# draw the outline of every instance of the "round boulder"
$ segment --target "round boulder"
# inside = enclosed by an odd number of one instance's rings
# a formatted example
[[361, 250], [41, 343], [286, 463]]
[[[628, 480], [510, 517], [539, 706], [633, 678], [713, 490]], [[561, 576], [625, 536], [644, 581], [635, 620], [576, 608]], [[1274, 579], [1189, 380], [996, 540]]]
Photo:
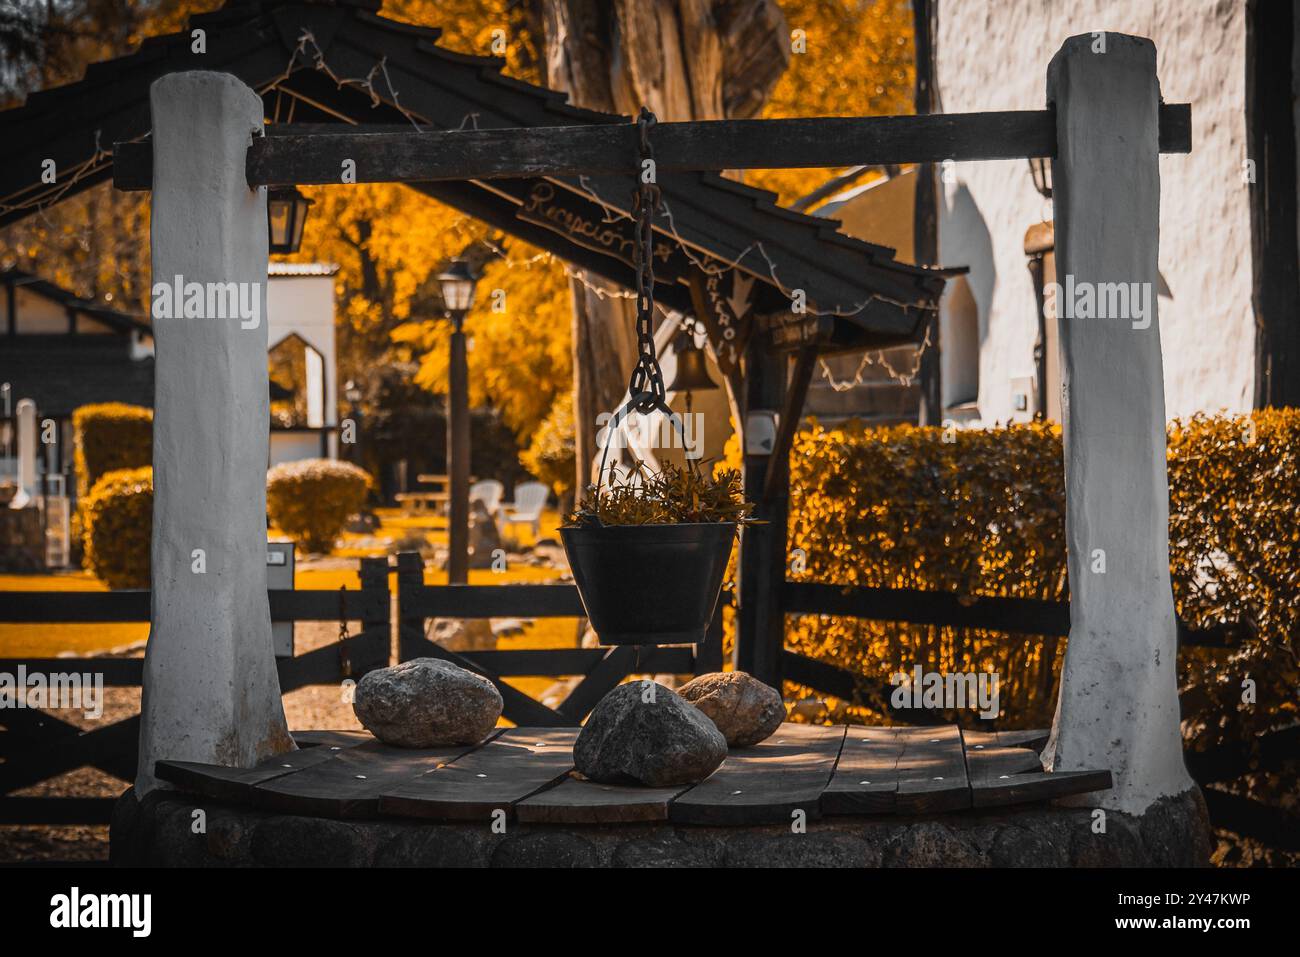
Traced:
[[709, 717], [725, 737], [729, 746], [735, 748], [749, 747], [763, 741], [777, 730], [786, 716], [783, 698], [779, 692], [745, 672], [732, 671], [706, 674], [693, 679], [679, 689], [680, 695]]
[[623, 684], [606, 695], [594, 708], [574, 746], [574, 767], [588, 779], [604, 783], [664, 786], [695, 783], [709, 776], [722, 762], [727, 754], [726, 739], [708, 717], [665, 686], [645, 679]]
[[421, 748], [479, 743], [494, 728], [503, 708], [503, 700], [495, 686], [485, 678], [445, 661], [433, 658], [417, 658], [394, 666], [369, 672], [357, 684], [354, 695], [354, 711], [362, 725], [384, 743], [400, 747]]

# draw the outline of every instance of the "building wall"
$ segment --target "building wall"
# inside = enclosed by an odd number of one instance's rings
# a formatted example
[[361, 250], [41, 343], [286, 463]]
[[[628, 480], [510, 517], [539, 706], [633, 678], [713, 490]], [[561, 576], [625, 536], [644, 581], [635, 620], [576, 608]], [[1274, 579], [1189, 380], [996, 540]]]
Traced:
[[[333, 275], [276, 276], [273, 271], [269, 281], [267, 299], [269, 343], [272, 347], [289, 336], [296, 335], [318, 352], [323, 360], [324, 396], [323, 421], [312, 425], [334, 426], [338, 424], [338, 385], [336, 379], [336, 355]], [[330, 456], [337, 455], [336, 436], [330, 439]], [[309, 456], [290, 456], [295, 457], [316, 457], [320, 454], [318, 446]]]
[[[1161, 156], [1161, 271], [1173, 298], [1159, 297], [1167, 411], [1171, 417], [1206, 411], [1250, 409], [1254, 379], [1254, 333], [1249, 198], [1242, 165], [1246, 157], [1245, 92], [1245, 1], [1235, 0], [940, 0], [937, 41], [937, 86], [944, 113], [1044, 108], [1047, 63], [1068, 36], [1102, 30], [1150, 37], [1156, 45], [1162, 94], [1168, 102], [1191, 102], [1193, 117], [1193, 153]], [[1012, 378], [1034, 375], [1033, 346], [1037, 331], [1034, 293], [1022, 244], [1027, 227], [1051, 215], [1031, 181], [1026, 161], [954, 163], [945, 183], [940, 218], [940, 257], [945, 265], [970, 264], [969, 290], [978, 307], [980, 343], [979, 412], [984, 423], [1005, 422], [1012, 416]]]

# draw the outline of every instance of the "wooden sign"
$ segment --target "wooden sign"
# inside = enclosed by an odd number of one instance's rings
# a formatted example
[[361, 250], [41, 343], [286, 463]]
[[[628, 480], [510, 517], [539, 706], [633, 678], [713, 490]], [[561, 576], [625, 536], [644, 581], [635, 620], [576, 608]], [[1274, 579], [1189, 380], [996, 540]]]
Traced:
[[794, 351], [805, 345], [826, 341], [834, 331], [834, 317], [806, 313], [800, 314], [787, 310], [779, 313], [760, 315], [755, 321], [769, 351], [782, 352]]
[[[539, 179], [532, 183], [527, 195], [515, 214], [517, 219], [543, 227], [582, 247], [613, 256], [630, 266], [634, 264], [634, 239], [631, 219], [625, 217], [612, 222], [601, 207], [549, 181]], [[656, 234], [653, 256], [656, 272], [677, 275], [686, 268], [687, 262], [674, 243]]]
[[752, 327], [754, 277], [736, 268], [718, 269], [716, 261], [705, 259], [706, 270], [693, 270], [690, 275], [691, 292], [696, 316], [704, 325], [719, 369], [724, 375], [728, 375], [737, 368]]

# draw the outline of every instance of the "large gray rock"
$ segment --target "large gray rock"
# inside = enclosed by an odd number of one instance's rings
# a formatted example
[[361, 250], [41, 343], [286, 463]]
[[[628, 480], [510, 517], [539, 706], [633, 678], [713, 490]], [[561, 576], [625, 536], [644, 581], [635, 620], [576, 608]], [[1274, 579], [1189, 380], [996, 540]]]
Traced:
[[375, 670], [364, 676], [355, 688], [354, 709], [359, 721], [380, 740], [390, 745], [415, 748], [478, 743], [491, 731], [502, 711], [503, 701], [495, 686], [485, 678], [445, 661], [432, 658], [417, 658], [392, 667]]
[[607, 783], [665, 786], [698, 782], [709, 776], [727, 756], [726, 739], [708, 717], [665, 686], [649, 681], [633, 681], [615, 688], [596, 705], [574, 746], [574, 763], [577, 770], [591, 780]]
[[712, 673], [694, 678], [679, 689], [679, 694], [711, 719], [724, 736], [729, 746], [735, 748], [749, 747], [763, 741], [778, 729], [786, 715], [783, 698], [779, 692], [745, 672], [733, 671]]

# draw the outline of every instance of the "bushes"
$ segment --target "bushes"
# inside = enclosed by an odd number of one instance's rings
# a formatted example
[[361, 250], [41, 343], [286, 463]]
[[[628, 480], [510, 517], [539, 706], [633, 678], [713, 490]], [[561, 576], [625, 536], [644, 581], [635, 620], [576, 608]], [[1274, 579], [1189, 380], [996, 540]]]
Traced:
[[524, 466], [541, 481], [547, 483], [562, 501], [572, 491], [576, 472], [574, 434], [573, 401], [566, 393], [555, 403], [547, 416], [538, 427], [528, 447], [520, 453], [519, 457]]
[[270, 521], [308, 552], [325, 552], [330, 549], [351, 515], [361, 509], [371, 485], [370, 476], [358, 467], [347, 463], [324, 459], [310, 459], [276, 465], [267, 473], [267, 502]]
[[[798, 563], [793, 578], [832, 583], [1060, 600], [1066, 597], [1063, 476], [1059, 431], [1045, 424], [1001, 430], [945, 432], [905, 426], [872, 430], [852, 425], [831, 430], [818, 428], [798, 434], [792, 453], [790, 548]], [[1001, 677], [999, 692], [1006, 711], [1021, 723], [1050, 724], [1054, 705], [1054, 681], [1065, 643], [1059, 639], [1023, 641], [988, 632], [861, 620], [804, 616], [790, 619], [787, 645], [812, 657], [830, 661], [863, 676], [864, 705], [871, 718], [882, 718], [888, 707], [878, 692], [894, 674], [920, 664], [930, 671], [997, 671]]]
[[[150, 555], [153, 497], [152, 467], [111, 471], [100, 477], [80, 505], [86, 568], [112, 588], [147, 588], [150, 584]], [[268, 472], [268, 504], [272, 521], [309, 551], [328, 551], [349, 516], [360, 508], [370, 484], [369, 475], [352, 465], [325, 460], [309, 460], [281, 465]]]
[[[850, 426], [801, 432], [792, 451], [790, 546], [802, 567], [791, 578], [837, 583], [1066, 600], [1063, 465], [1059, 428], [1043, 425], [951, 433], [905, 426], [877, 430]], [[1300, 628], [1300, 535], [1300, 410], [1264, 410], [1248, 416], [1193, 419], [1171, 425], [1169, 443], [1171, 572], [1178, 615], [1195, 628], [1223, 621], [1253, 623], [1257, 636], [1226, 652], [1189, 648], [1180, 655], [1180, 686], [1188, 729], [1199, 747], [1252, 738], [1257, 731], [1295, 719], [1294, 689], [1299, 682], [1293, 637]], [[920, 664], [930, 671], [996, 671], [1001, 676], [1002, 726], [1047, 726], [1052, 720], [1064, 639], [803, 615], [789, 620], [788, 647], [865, 675], [863, 711], [880, 719], [885, 703], [869, 694], [893, 673]], [[1242, 681], [1249, 675], [1257, 683], [1257, 703], [1242, 704]]]
[[153, 496], [152, 467], [109, 471], [102, 475], [81, 503], [85, 567], [112, 588], [148, 588], [150, 584], [150, 560]]
[[85, 498], [101, 476], [110, 471], [141, 468], [152, 464], [152, 409], [120, 403], [102, 403], [83, 406], [73, 412], [74, 438], [74, 464], [77, 480], [77, 494], [79, 499]]

